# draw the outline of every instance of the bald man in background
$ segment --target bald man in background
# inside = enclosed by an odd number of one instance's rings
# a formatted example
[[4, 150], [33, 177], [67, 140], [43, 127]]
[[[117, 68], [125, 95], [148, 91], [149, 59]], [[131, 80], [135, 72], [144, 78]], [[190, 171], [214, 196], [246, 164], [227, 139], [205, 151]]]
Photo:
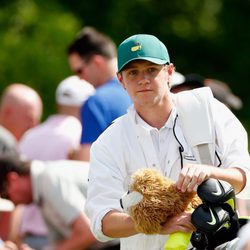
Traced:
[[18, 142], [23, 134], [29, 129], [37, 125], [40, 121], [42, 113], [42, 101], [39, 95], [35, 90], [28, 86], [20, 83], [13, 83], [6, 88], [3, 92], [0, 104], [0, 124], [12, 133]]
[[[35, 126], [40, 122], [42, 114], [42, 102], [41, 98], [37, 92], [33, 89], [25, 84], [18, 83], [14, 83], [7, 86], [3, 91], [0, 101], [0, 126], [6, 129], [14, 136], [17, 141], [19, 141], [23, 134], [29, 129]], [[0, 235], [4, 240], [7, 239], [9, 231], [9, 225], [10, 213], [0, 213]]]

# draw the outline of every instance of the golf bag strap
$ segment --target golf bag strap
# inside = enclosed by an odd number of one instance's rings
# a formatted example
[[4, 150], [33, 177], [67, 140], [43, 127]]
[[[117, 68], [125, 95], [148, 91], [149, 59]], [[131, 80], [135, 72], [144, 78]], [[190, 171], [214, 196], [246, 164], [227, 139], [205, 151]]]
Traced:
[[204, 87], [187, 91], [183, 91], [175, 94], [173, 99], [176, 106], [178, 115], [180, 122], [181, 127], [188, 144], [190, 145], [197, 160], [199, 162], [203, 164], [214, 165], [215, 159], [215, 137], [214, 122], [212, 106], [211, 104], [213, 97], [212, 90], [208, 87]]
[[211, 157], [209, 150], [209, 145], [207, 144], [201, 144], [196, 146], [199, 156], [201, 163], [209, 165], [213, 165], [212, 155]]

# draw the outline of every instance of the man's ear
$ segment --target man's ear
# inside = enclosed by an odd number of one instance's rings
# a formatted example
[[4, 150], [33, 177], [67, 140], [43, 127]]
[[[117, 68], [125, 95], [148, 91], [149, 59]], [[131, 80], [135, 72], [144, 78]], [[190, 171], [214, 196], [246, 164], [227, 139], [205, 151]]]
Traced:
[[168, 73], [171, 77], [173, 75], [174, 71], [174, 67], [173, 63], [170, 63], [168, 67]]
[[168, 86], [170, 89], [172, 82], [172, 77], [174, 73], [174, 71], [175, 69], [173, 64], [171, 64], [173, 63], [169, 64], [167, 68], [168, 74]]

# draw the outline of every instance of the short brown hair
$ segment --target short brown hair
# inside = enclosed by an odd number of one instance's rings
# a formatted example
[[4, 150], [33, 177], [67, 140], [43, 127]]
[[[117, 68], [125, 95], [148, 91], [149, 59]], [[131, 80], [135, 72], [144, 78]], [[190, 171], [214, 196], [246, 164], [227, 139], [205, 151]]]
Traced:
[[6, 193], [7, 177], [10, 172], [15, 172], [20, 175], [29, 175], [30, 173], [30, 166], [29, 162], [25, 162], [15, 158], [5, 157], [7, 158], [0, 158], [0, 196], [3, 198], [8, 198]]
[[94, 55], [100, 55], [108, 59], [112, 59], [116, 57], [117, 55], [117, 49], [115, 44], [110, 37], [96, 30], [95, 28], [87, 26], [82, 29], [79, 33], [74, 41], [69, 45], [68, 50], [68, 55], [75, 53], [79, 54], [79, 56], [86, 60], [88, 60]]

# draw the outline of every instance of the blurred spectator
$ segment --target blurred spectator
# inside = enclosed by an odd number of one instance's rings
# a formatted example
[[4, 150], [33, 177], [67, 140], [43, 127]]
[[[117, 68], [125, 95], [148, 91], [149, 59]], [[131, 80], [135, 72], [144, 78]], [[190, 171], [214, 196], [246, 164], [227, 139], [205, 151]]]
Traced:
[[[0, 160], [3, 156], [9, 158], [14, 157], [14, 158], [18, 157], [18, 153], [16, 149], [17, 145], [16, 139], [14, 137], [10, 132], [1, 126], [0, 127]], [[10, 201], [6, 199], [4, 199], [0, 197], [0, 217], [4, 214], [8, 214], [13, 211], [14, 207], [14, 204]], [[0, 250], [17, 250], [18, 248], [13, 242], [9, 241], [5, 241], [0, 238]], [[25, 245], [21, 245], [19, 249], [20, 250], [32, 250], [32, 249]], [[3, 229], [5, 234], [6, 233], [3, 227], [0, 227], [1, 234], [2, 236], [2, 231]], [[5, 219], [9, 217], [3, 216], [4, 220]], [[4, 237], [7, 238], [7, 236]]]
[[242, 108], [243, 104], [241, 100], [238, 96], [234, 95], [228, 85], [224, 82], [220, 81], [216, 79], [208, 79], [208, 78], [204, 80], [205, 86], [207, 86], [211, 88], [215, 98], [216, 98], [220, 101], [226, 105], [231, 109], [238, 110]]
[[14, 135], [18, 141], [26, 131], [39, 123], [41, 118], [42, 112], [42, 102], [40, 97], [36, 91], [28, 86], [23, 84], [15, 83], [8, 86], [4, 91], [1, 99], [0, 106], [0, 124], [7, 129]]
[[0, 167], [2, 171], [0, 173], [0, 179], [1, 183], [0, 192], [3, 197], [8, 198], [15, 204], [28, 204], [34, 201], [41, 208], [43, 216], [49, 229], [50, 242], [55, 250], [60, 249], [71, 250], [86, 249], [94, 244], [96, 241], [90, 230], [89, 221], [83, 210], [85, 202], [88, 176], [88, 163], [72, 161], [64, 161], [42, 162], [38, 161], [28, 162], [21, 161], [16, 159], [2, 158], [0, 161]]
[[84, 104], [88, 97], [94, 93], [94, 88], [87, 82], [78, 78], [77, 76], [72, 76], [63, 80], [58, 86], [56, 90], [56, 94], [57, 114], [50, 115], [47, 120], [38, 126], [35, 127], [26, 132], [20, 141], [19, 146], [20, 152], [29, 159], [44, 160], [50, 160], [67, 159], [71, 150], [76, 148], [79, 144], [82, 130], [81, 124], [79, 120], [80, 114], [80, 109]]
[[[9, 225], [9, 221], [12, 210], [13, 212], [14, 207], [13, 203], [8, 200], [0, 198], [0, 238], [4, 239], [5, 241], [8, 237]], [[10, 132], [0, 125], [0, 158], [2, 154], [4, 154], [10, 157], [14, 157], [18, 156], [16, 150], [12, 150], [14, 149], [16, 144], [17, 143], [14, 137]]]
[[96, 89], [96, 93], [87, 100], [81, 111], [81, 116], [83, 127], [83, 131], [81, 139], [81, 146], [74, 156], [74, 159], [83, 160], [89, 160], [90, 146], [98, 137], [112, 122], [116, 118], [126, 113], [126, 111], [131, 102], [130, 98], [121, 86], [116, 76], [117, 68], [116, 55], [117, 57], [117, 50], [115, 44], [110, 38], [91, 27], [85, 27], [78, 35], [68, 48], [68, 57], [70, 66], [73, 72], [81, 78], [86, 80], [92, 84]]
[[[15, 144], [10, 144], [8, 138], [0, 136], [0, 144], [4, 150], [0, 152], [0, 196], [11, 200], [15, 205], [20, 204], [27, 204], [34, 202], [41, 208], [43, 217], [45, 220], [49, 230], [50, 244], [46, 249], [55, 250], [82, 250], [86, 249], [91, 250], [102, 250], [113, 249], [111, 243], [105, 243], [97, 242], [90, 231], [89, 220], [85, 215], [84, 208], [86, 197], [88, 178], [89, 163], [80, 161], [60, 160], [62, 161], [27, 161], [18, 156], [17, 148]], [[26, 245], [21, 245], [19, 250], [32, 250]]]
[[174, 80], [173, 78], [173, 83], [171, 87], [171, 92], [176, 93], [184, 90], [188, 90], [207, 86], [210, 87], [213, 93], [214, 97], [223, 103], [231, 109], [237, 110], [241, 109], [243, 105], [241, 100], [238, 96], [234, 95], [228, 85], [224, 82], [220, 81], [216, 79], [205, 78], [200, 75], [196, 74], [189, 74], [184, 76], [178, 72], [176, 72], [178, 77]]
[[176, 93], [181, 92], [179, 91], [190, 90], [196, 88], [203, 87], [205, 86], [203, 77], [197, 74], [193, 74], [185, 75], [185, 76], [178, 72], [175, 72], [174, 75], [177, 74], [178, 78], [179, 79], [175, 79], [173, 76], [173, 79], [171, 87], [171, 92]]
[[[94, 93], [94, 89], [92, 85], [76, 76], [70, 76], [63, 80], [58, 86], [56, 90], [55, 96], [57, 107], [57, 113], [48, 117], [48, 119], [41, 124], [27, 131], [21, 139], [19, 145], [19, 149], [23, 156], [30, 160], [54, 160], [67, 159], [71, 153], [71, 151], [76, 149], [79, 144], [82, 130], [81, 124], [79, 120], [80, 114], [80, 108], [84, 103], [88, 97]], [[47, 230], [39, 210], [36, 205], [32, 204], [27, 206], [18, 206], [13, 217], [13, 223], [11, 228], [10, 239], [18, 244], [18, 242], [24, 242], [37, 250], [42, 249], [47, 243]]]
[[[28, 86], [24, 84], [18, 83], [14, 83], [6, 87], [1, 97], [0, 104], [0, 125], [6, 129], [14, 136], [17, 141], [19, 141], [21, 137], [29, 128], [33, 127], [39, 123], [41, 118], [42, 112], [42, 103], [41, 99], [39, 95], [35, 90]], [[9, 219], [10, 213], [0, 214], [0, 233], [3, 238], [7, 238], [9, 227]]]

